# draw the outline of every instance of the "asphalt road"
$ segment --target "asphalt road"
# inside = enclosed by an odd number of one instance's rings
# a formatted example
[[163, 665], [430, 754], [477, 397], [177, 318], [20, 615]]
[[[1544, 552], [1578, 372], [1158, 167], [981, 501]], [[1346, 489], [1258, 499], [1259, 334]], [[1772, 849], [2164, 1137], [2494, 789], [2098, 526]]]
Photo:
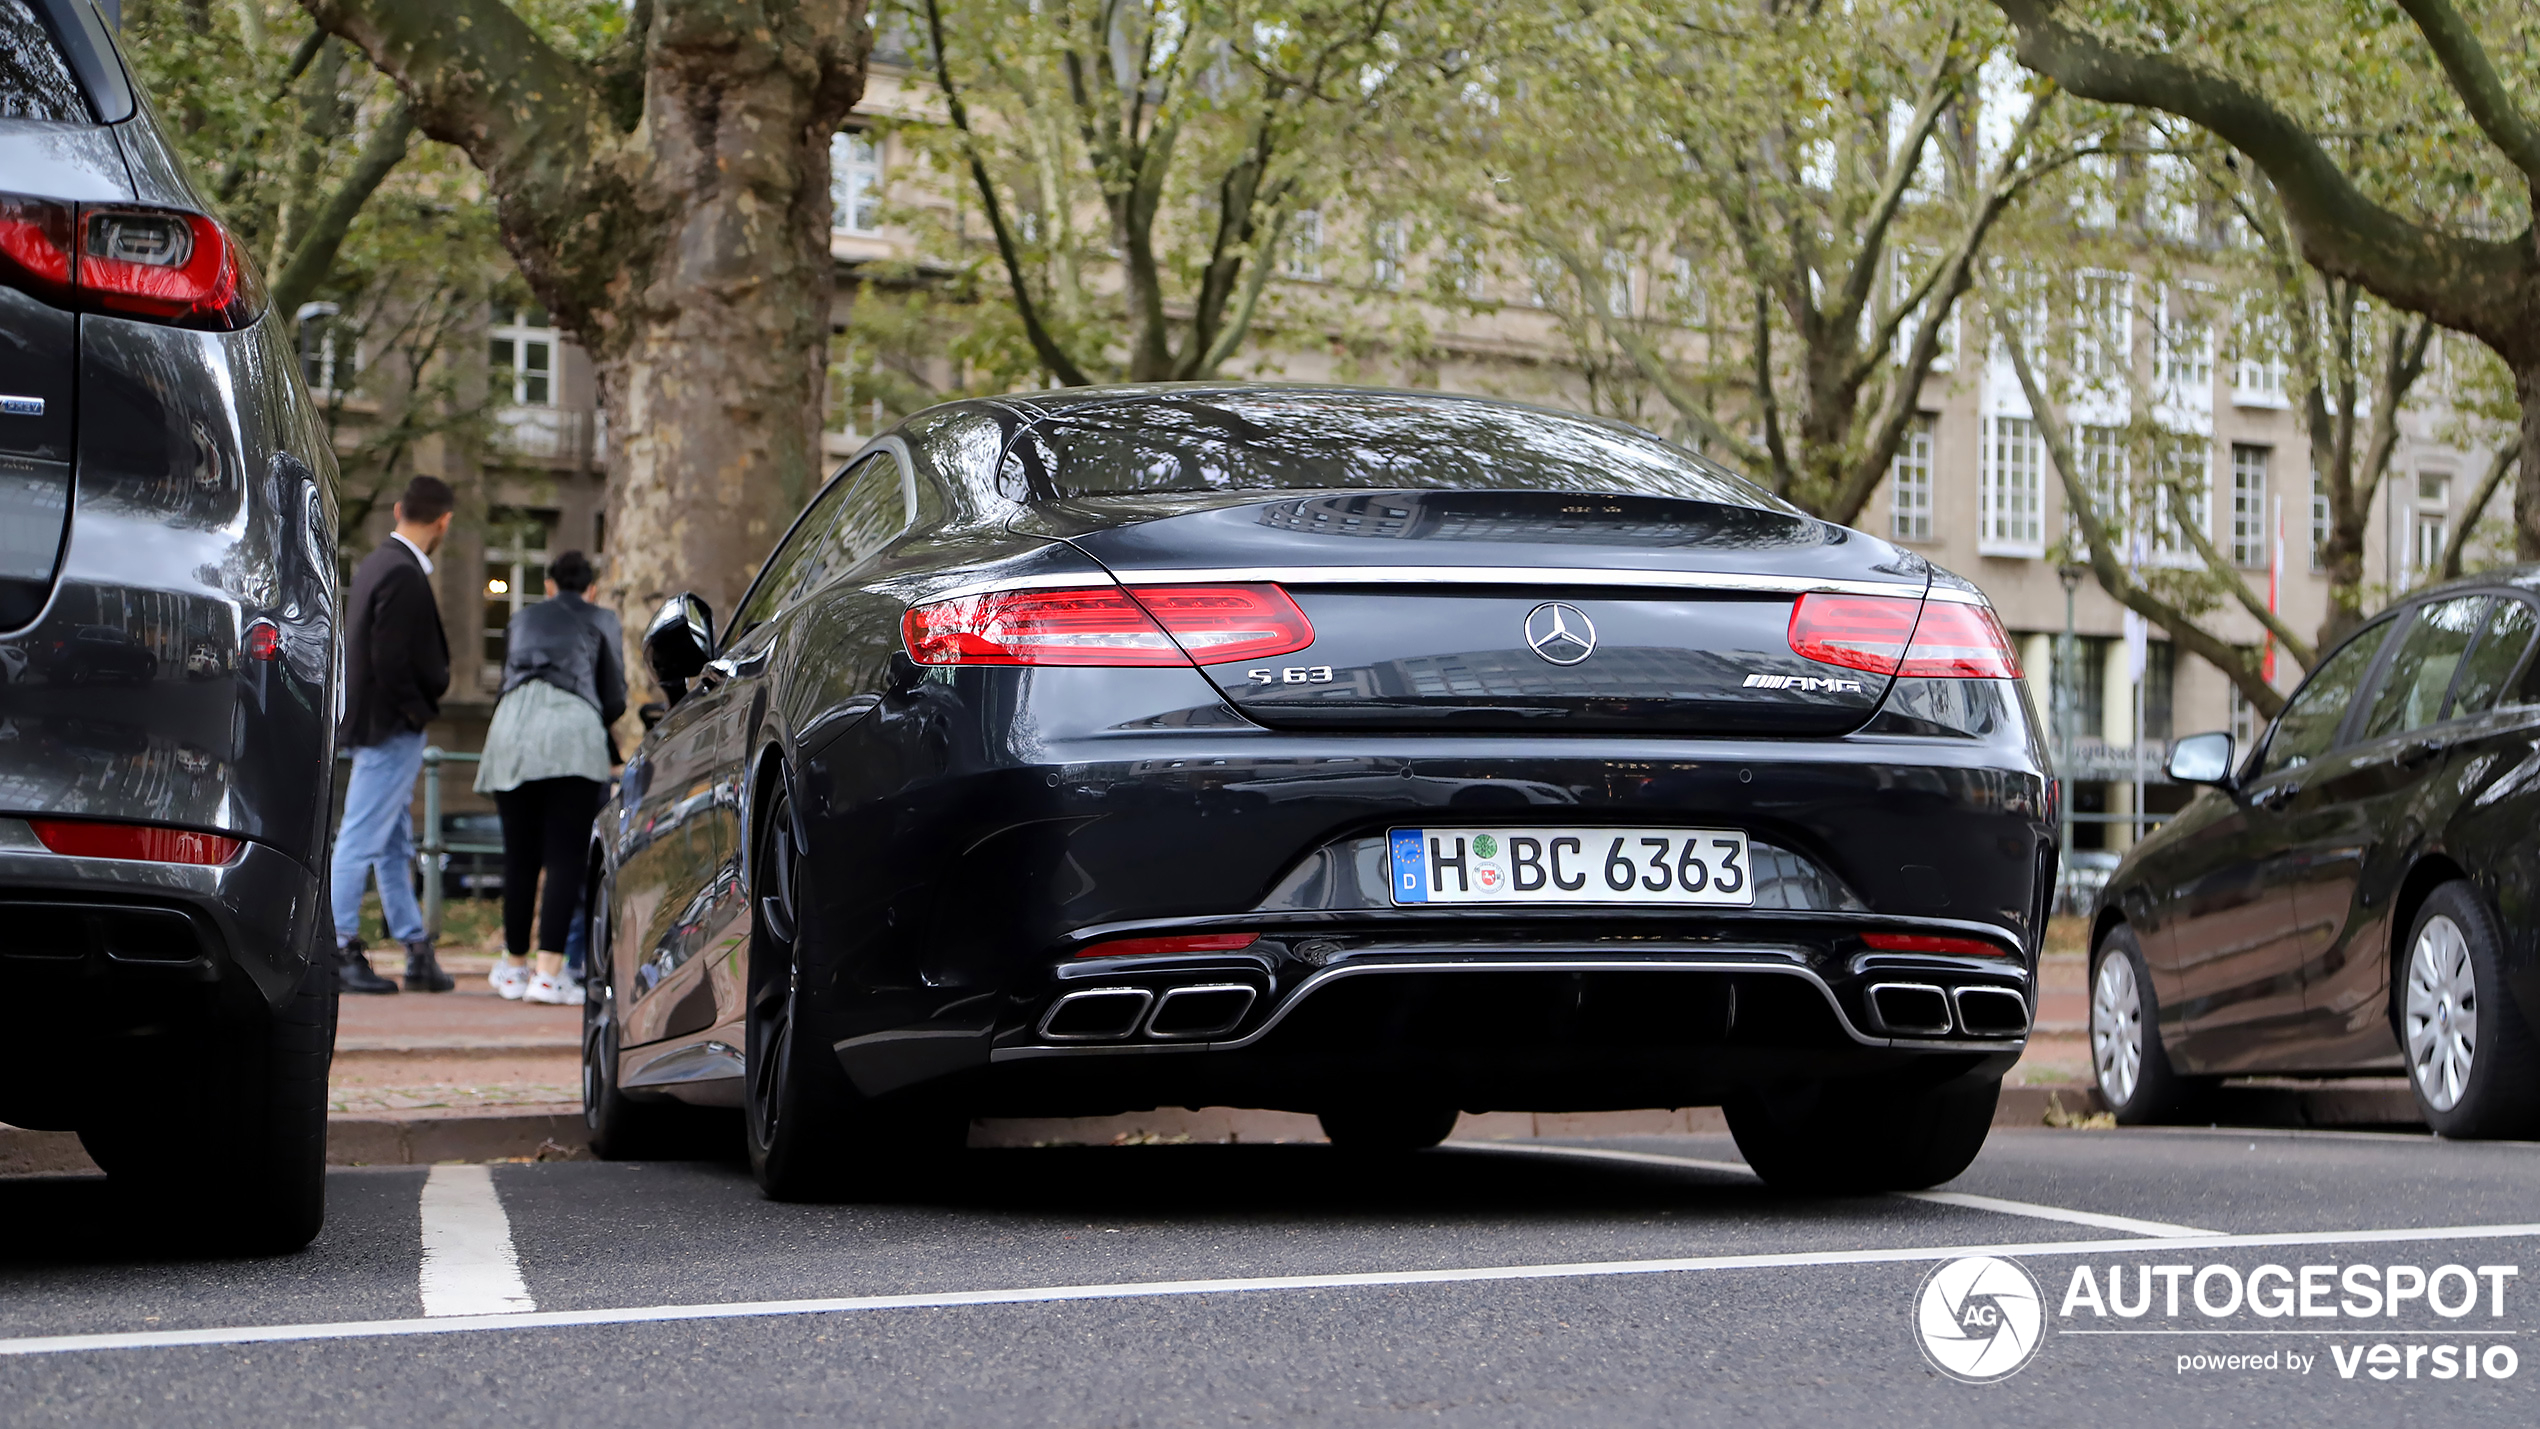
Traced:
[[[2540, 1414], [2540, 1147], [2340, 1133], [2004, 1130], [1943, 1199], [1794, 1200], [1761, 1188], [1724, 1137], [1650, 1138], [1522, 1149], [1451, 1146], [1389, 1164], [1357, 1163], [1321, 1145], [971, 1150], [943, 1178], [871, 1203], [796, 1207], [763, 1201], [737, 1165], [578, 1163], [337, 1171], [326, 1234], [304, 1255], [270, 1262], [185, 1260], [169, 1248], [187, 1209], [112, 1205], [97, 1180], [0, 1182], [0, 1422], [213, 1425], [824, 1423], [875, 1425], [1483, 1424], [1540, 1425], [2107, 1423], [2529, 1425]], [[1939, 1306], [1938, 1356], [2010, 1377], [1977, 1385], [1946, 1378], [1922, 1345], [1925, 1304]], [[2425, 1271], [2435, 1294], [2362, 1316], [2354, 1285], [2412, 1285]], [[2031, 1301], [2012, 1272], [1950, 1263], [1983, 1254], [2015, 1262], [2040, 1289]], [[2093, 1313], [2091, 1299], [2134, 1301], [2142, 1314]], [[2306, 1317], [2294, 1293], [2306, 1265], [2316, 1271]]]

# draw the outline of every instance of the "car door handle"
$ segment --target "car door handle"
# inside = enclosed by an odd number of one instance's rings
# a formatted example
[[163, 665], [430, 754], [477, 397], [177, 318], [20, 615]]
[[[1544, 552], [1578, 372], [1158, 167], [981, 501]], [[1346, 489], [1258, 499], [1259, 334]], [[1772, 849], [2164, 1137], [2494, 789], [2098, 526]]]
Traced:
[[2292, 801], [2298, 791], [2294, 786], [2286, 785], [2264, 791], [2253, 796], [2252, 802], [2271, 812], [2279, 811]]
[[763, 647], [747, 654], [721, 656], [708, 662], [705, 669], [725, 679], [755, 676], [765, 668], [769, 654], [768, 648]]

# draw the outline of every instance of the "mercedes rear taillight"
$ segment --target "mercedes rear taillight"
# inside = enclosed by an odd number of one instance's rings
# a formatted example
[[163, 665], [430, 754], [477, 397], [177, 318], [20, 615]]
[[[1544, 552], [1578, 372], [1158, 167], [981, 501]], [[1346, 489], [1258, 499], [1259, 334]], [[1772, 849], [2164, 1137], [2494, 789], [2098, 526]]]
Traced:
[[1301, 649], [1313, 642], [1312, 627], [1287, 594], [1275, 585], [1153, 586], [1132, 592], [1117, 586], [1057, 590], [996, 592], [913, 607], [903, 619], [904, 641], [912, 661], [927, 666], [982, 665], [1157, 666], [1257, 659]]
[[1803, 595], [1793, 608], [1787, 638], [1793, 652], [1815, 661], [1886, 675], [1934, 678], [2019, 678], [2020, 670], [2006, 634], [1990, 607], [1950, 601], [1920, 601], [1913, 598], [1812, 593]]
[[220, 224], [200, 214], [127, 204], [71, 204], [0, 195], [0, 281], [59, 306], [215, 331], [235, 330], [253, 321], [262, 305], [252, 270]]
[[223, 865], [234, 859], [245, 844], [238, 838], [172, 827], [95, 821], [34, 818], [27, 821], [40, 842], [52, 853], [80, 857], [200, 865]]

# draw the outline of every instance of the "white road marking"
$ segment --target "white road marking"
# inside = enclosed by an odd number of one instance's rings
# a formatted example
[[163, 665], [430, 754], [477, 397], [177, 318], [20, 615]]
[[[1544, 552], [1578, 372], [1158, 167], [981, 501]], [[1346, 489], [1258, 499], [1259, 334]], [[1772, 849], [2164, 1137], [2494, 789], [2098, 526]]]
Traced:
[[2196, 1237], [2216, 1234], [2209, 1230], [2176, 1224], [1950, 1191], [1922, 1191], [1899, 1193], [1910, 1199], [2016, 1216], [2055, 1221], [2158, 1238]]
[[[1080, 1285], [788, 1300], [77, 1335], [0, 1339], [0, 1357], [100, 1350], [377, 1338], [466, 1332], [758, 1318], [894, 1310], [1042, 1304], [1217, 1294], [1359, 1289], [1720, 1271], [1925, 1263], [1971, 1256], [2034, 1257], [2140, 1253], [2144, 1240], [2124, 1239], [1777, 1253], [1497, 1267]], [[2237, 1250], [2311, 1246], [2540, 1238], [2540, 1223], [2184, 1237], [2162, 1241], [2164, 1248]]]
[[[1911, 1199], [2021, 1217], [2061, 1222], [2158, 1238], [2213, 1235], [2217, 1232], [2176, 1224], [2058, 1207], [1959, 1192], [1925, 1191], [1897, 1193]], [[1746, 1164], [1659, 1154], [1572, 1147], [1452, 1141], [1446, 1145], [1460, 1149], [1692, 1168], [1752, 1177], [1755, 1173]]]
[[507, 1218], [486, 1165], [439, 1165], [431, 1167], [421, 1193], [422, 1249], [420, 1292], [425, 1317], [468, 1317], [530, 1312], [536, 1308], [522, 1277]]

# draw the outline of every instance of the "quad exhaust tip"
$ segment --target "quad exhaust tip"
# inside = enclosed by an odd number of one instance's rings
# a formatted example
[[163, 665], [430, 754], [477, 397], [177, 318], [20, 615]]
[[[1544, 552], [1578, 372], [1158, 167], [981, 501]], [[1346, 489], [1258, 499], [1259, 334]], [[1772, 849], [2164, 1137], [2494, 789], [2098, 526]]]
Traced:
[[1159, 1040], [1195, 1040], [1224, 1035], [1239, 1025], [1258, 997], [1258, 990], [1242, 982], [1175, 986], [1158, 993], [1136, 987], [1110, 987], [1071, 992], [1058, 999], [1044, 1016], [1038, 1030], [1044, 1040], [1062, 1042], [1121, 1041], [1140, 1034]]

